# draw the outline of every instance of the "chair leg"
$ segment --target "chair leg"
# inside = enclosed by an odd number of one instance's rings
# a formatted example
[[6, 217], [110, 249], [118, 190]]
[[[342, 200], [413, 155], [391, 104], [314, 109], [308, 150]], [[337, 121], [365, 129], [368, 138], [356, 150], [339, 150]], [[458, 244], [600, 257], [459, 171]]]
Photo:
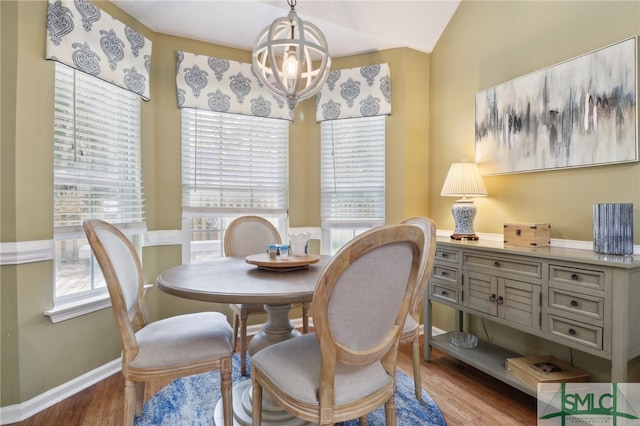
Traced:
[[132, 426], [134, 422], [135, 411], [136, 401], [136, 384], [133, 382], [125, 378], [124, 401], [124, 426]]
[[234, 352], [236, 351], [236, 347], [238, 335], [238, 328], [239, 316], [234, 312], [232, 321], [233, 333], [232, 347]]
[[145, 382], [138, 382], [134, 384], [136, 389], [135, 391], [136, 397], [135, 395], [136, 400], [135, 407], [135, 416], [140, 416], [142, 413], [143, 406], [145, 398], [145, 394], [146, 384]]
[[[252, 426], [261, 426], [262, 404], [262, 386], [258, 382], [254, 380], [253, 382], [252, 395], [252, 401], [253, 405], [252, 414]], [[254, 374], [251, 375], [254, 376]]]
[[366, 415], [359, 418], [359, 425], [362, 426], [366, 426], [367, 424], [367, 417]]
[[221, 368], [220, 372], [221, 378], [221, 390], [223, 409], [224, 426], [232, 426], [233, 424], [232, 388], [232, 383], [231, 379], [232, 371], [232, 362], [231, 357], [221, 359]]
[[396, 410], [395, 395], [392, 395], [390, 399], [385, 402], [385, 417], [387, 426], [396, 426]]
[[240, 368], [240, 372], [242, 376], [246, 376], [246, 354], [247, 324], [248, 312], [242, 310], [240, 317], [240, 325], [239, 323], [240, 333], [239, 337], [240, 339], [240, 359], [241, 363]]
[[309, 302], [304, 302], [302, 305], [302, 311], [303, 329], [303, 333], [305, 334], [309, 332], [309, 309], [310, 305]]
[[419, 340], [417, 336], [412, 342], [413, 371], [414, 379], [415, 393], [417, 400], [421, 400], [422, 394], [421, 380], [420, 369], [420, 349]]

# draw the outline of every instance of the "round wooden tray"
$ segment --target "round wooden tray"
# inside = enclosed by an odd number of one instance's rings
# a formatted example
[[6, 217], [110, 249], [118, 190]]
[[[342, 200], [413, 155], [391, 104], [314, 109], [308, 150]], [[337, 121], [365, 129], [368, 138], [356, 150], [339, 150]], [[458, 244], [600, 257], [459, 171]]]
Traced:
[[296, 270], [305, 268], [312, 264], [319, 262], [320, 257], [316, 255], [309, 255], [302, 257], [289, 255], [289, 257], [284, 259], [279, 257], [273, 259], [266, 253], [248, 255], [245, 259], [247, 263], [255, 265], [260, 268], [263, 269], [282, 272]]

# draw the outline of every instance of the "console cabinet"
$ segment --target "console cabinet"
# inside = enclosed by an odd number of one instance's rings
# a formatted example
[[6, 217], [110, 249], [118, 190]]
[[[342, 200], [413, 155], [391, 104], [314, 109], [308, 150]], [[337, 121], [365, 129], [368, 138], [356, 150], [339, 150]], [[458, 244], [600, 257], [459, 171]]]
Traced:
[[616, 256], [599, 254], [589, 250], [548, 247], [531, 248], [506, 246], [501, 242], [481, 241], [456, 241], [438, 237], [433, 273], [424, 304], [425, 342], [425, 359], [429, 361], [431, 348], [436, 347], [534, 396], [534, 392], [505, 371], [504, 362], [506, 358], [522, 356], [481, 340], [476, 349], [458, 348], [450, 344], [450, 334], [432, 336], [431, 303], [445, 304], [457, 310], [455, 329], [463, 330], [463, 313], [475, 315], [594, 355], [610, 361], [611, 381], [620, 383], [640, 381], [627, 375], [627, 362], [640, 354], [640, 280], [640, 256]]

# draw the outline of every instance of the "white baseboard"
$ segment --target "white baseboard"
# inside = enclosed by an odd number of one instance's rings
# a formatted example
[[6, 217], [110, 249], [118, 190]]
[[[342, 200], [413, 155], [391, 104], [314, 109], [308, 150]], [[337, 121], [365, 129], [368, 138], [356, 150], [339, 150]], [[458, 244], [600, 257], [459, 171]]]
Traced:
[[[34, 415], [79, 392], [105, 379], [121, 370], [121, 359], [119, 358], [100, 367], [22, 403], [4, 407], [0, 407], [0, 426], [23, 421]], [[257, 333], [262, 329], [262, 324], [247, 326], [247, 335], [253, 335]], [[302, 328], [302, 319], [295, 319], [291, 321], [295, 328]], [[310, 318], [310, 325], [312, 325], [312, 318]]]
[[58, 403], [120, 371], [121, 369], [121, 359], [119, 358], [100, 367], [22, 403], [0, 408], [0, 425], [4, 425], [23, 421], [36, 414]]
[[[46, 392], [22, 403], [0, 408], [0, 426], [23, 421], [34, 415], [79, 392], [115, 374], [121, 370], [121, 360], [119, 358]], [[252, 325], [247, 327], [247, 335], [253, 335], [257, 333], [262, 329], [262, 324]], [[295, 319], [291, 321], [295, 328], [302, 328], [302, 319]], [[433, 329], [433, 335], [441, 334], [445, 332], [434, 327]], [[313, 326], [313, 319], [309, 317], [309, 325]], [[420, 334], [423, 334], [423, 325], [420, 325]]]

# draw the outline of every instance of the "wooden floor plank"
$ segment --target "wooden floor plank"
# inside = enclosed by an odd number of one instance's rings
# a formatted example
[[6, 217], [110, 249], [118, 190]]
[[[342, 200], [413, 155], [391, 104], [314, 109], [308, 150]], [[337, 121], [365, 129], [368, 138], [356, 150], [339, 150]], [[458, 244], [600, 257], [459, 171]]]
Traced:
[[[499, 426], [536, 425], [536, 399], [513, 388], [441, 352], [434, 350], [432, 361], [421, 361], [421, 378], [423, 388], [430, 394], [441, 410], [449, 426]], [[121, 426], [122, 420], [124, 379], [118, 373], [51, 407], [14, 426], [40, 426], [45, 425], [68, 426]], [[412, 377], [411, 344], [401, 345], [398, 357], [398, 367]], [[146, 393], [148, 397], [161, 389], [167, 383], [158, 383], [148, 387]]]

